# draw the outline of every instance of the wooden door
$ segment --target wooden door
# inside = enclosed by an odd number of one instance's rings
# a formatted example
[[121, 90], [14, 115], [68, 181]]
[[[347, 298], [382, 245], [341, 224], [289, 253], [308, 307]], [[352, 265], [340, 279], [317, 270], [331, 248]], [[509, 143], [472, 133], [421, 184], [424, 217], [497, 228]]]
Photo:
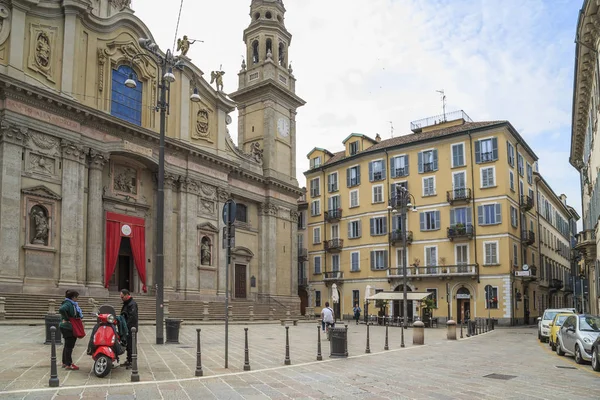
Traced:
[[245, 299], [247, 297], [247, 293], [246, 286], [247, 288], [246, 275], [246, 266], [237, 264], [235, 266], [234, 282], [235, 288], [235, 298], [241, 298]]

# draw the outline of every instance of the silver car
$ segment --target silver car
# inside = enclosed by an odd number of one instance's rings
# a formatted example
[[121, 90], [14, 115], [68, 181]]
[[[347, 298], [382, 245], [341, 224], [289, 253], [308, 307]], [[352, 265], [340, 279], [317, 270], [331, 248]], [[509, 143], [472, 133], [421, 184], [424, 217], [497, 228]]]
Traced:
[[564, 322], [557, 334], [557, 343], [556, 350], [557, 354], [562, 356], [566, 354], [574, 356], [576, 363], [581, 364], [585, 361], [590, 361], [592, 354], [592, 345], [596, 339], [600, 334], [600, 317], [591, 315], [574, 315], [568, 317]]

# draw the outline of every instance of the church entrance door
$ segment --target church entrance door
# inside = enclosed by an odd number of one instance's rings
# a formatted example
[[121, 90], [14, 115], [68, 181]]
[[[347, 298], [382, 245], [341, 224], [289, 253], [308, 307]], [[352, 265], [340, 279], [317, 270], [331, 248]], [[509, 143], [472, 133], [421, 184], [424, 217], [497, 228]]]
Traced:
[[235, 291], [234, 296], [238, 299], [246, 299], [247, 295], [246, 290], [247, 283], [246, 282], [246, 265], [235, 264], [235, 275], [234, 279], [235, 283]]

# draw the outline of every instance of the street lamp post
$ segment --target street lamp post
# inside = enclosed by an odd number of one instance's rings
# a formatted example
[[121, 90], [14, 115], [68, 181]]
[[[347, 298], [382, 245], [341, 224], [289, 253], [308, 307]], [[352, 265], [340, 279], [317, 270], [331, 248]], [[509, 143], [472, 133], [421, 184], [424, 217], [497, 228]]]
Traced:
[[[164, 344], [163, 326], [164, 314], [163, 304], [164, 300], [164, 178], [165, 168], [164, 164], [165, 152], [166, 117], [169, 107], [166, 94], [170, 91], [170, 84], [176, 81], [172, 69], [183, 69], [184, 65], [183, 61], [169, 50], [163, 55], [159, 50], [157, 45], [149, 39], [139, 38], [139, 45], [152, 54], [140, 53], [133, 56], [131, 60], [132, 70], [134, 60], [139, 57], [147, 57], [153, 59], [160, 67], [161, 78], [159, 84], [160, 94], [155, 111], [160, 111], [160, 127], [157, 201], [157, 228], [156, 243], [157, 255], [155, 275], [156, 299], [156, 344]], [[134, 88], [138, 85], [131, 74], [125, 82], [125, 87]], [[196, 87], [189, 100], [196, 102], [201, 101]]]

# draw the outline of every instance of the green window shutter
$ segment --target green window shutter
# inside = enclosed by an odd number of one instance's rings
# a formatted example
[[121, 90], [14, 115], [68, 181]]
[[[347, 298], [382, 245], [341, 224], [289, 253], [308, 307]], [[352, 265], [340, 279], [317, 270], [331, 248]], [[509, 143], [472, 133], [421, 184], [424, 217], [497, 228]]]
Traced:
[[478, 224], [480, 225], [484, 225], [485, 222], [484, 217], [484, 207], [481, 205], [480, 204], [477, 208], [478, 212]]
[[420, 230], [422, 231], [426, 230], [425, 218], [425, 214], [426, 213], [422, 212], [420, 214]]
[[410, 156], [406, 155], [404, 157], [404, 172], [405, 172], [404, 176], [408, 176], [409, 174], [409, 157]]
[[360, 166], [358, 166], [356, 167], [357, 171], [357, 185], [361, 184], [360, 183]]
[[418, 154], [418, 171], [419, 173], [423, 173], [423, 154], [424, 153], [420, 152]]
[[492, 137], [492, 156], [493, 160], [497, 160], [498, 158], [498, 140], [495, 136], [493, 139]]
[[496, 217], [496, 221], [494, 221], [498, 224], [502, 222], [501, 209], [501, 204], [497, 204], [495, 205]]
[[454, 226], [455, 224], [455, 210], [450, 210], [450, 226]]
[[369, 165], [369, 181], [372, 182], [373, 182], [374, 179], [373, 174], [373, 162], [369, 162], [368, 167]]
[[376, 219], [372, 218], [370, 220], [370, 233], [372, 237], [375, 233], [375, 220]]
[[435, 227], [436, 229], [440, 229], [441, 228], [440, 217], [440, 211], [435, 211], [435, 219], [436, 223]]
[[433, 170], [436, 171], [438, 170], [438, 153], [437, 149], [434, 149], [433, 152]]
[[349, 167], [347, 170], [347, 187], [351, 187], [351, 172], [350, 174], [351, 169]]
[[480, 141], [475, 141], [475, 153], [476, 163], [481, 163], [481, 145]]

